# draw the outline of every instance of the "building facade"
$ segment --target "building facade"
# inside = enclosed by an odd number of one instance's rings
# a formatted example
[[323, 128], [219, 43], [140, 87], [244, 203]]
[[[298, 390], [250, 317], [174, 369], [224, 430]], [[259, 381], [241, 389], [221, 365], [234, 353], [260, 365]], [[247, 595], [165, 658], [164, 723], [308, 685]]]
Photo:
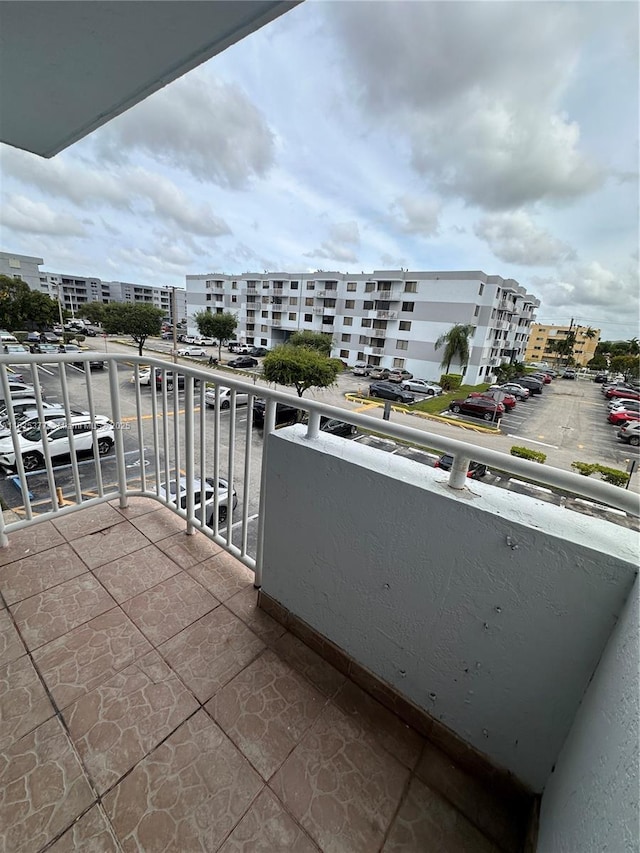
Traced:
[[[77, 310], [85, 304], [99, 302], [105, 304], [116, 302], [149, 304], [162, 309], [168, 322], [174, 322], [172, 315], [172, 287], [157, 287], [117, 281], [103, 281], [99, 278], [46, 272], [38, 269], [44, 262], [42, 258], [0, 252], [0, 274], [21, 278], [33, 290], [39, 290], [60, 303], [63, 309], [69, 311], [73, 317]], [[177, 322], [182, 322], [186, 317], [186, 298], [184, 288], [175, 288]]]
[[[470, 342], [470, 357], [463, 380], [471, 385], [487, 381], [501, 364], [523, 360], [530, 330], [539, 301], [514, 280], [477, 272], [432, 272], [401, 270], [385, 271], [357, 275], [320, 271], [313, 273], [247, 273], [237, 276], [214, 274], [186, 276], [187, 320], [189, 331], [197, 331], [193, 315], [199, 311], [233, 312], [238, 318], [238, 338], [252, 344], [271, 348], [285, 342], [295, 331], [329, 332], [333, 339], [332, 355], [352, 365], [358, 360], [373, 366], [405, 368], [421, 378], [436, 380], [441, 376], [442, 349], [435, 350], [435, 341], [455, 324], [471, 325], [474, 329]], [[449, 372], [462, 372], [461, 365], [452, 361]]]
[[600, 339], [600, 330], [574, 324], [564, 326], [534, 323], [531, 327], [530, 335], [525, 354], [525, 360], [532, 363], [544, 361], [550, 364], [566, 363], [570, 353], [563, 352], [564, 346], [560, 345], [560, 353], [557, 350], [558, 343], [565, 341], [570, 333], [575, 333], [575, 343], [572, 356], [577, 366], [586, 366], [595, 355], [595, 351]]

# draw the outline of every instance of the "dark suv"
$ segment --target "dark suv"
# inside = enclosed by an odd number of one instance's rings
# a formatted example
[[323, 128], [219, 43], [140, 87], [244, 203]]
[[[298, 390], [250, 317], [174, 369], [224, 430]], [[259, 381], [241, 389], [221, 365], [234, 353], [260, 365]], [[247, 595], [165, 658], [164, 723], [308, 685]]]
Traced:
[[526, 376], [522, 376], [512, 380], [523, 387], [528, 388], [532, 394], [541, 394], [544, 384], [542, 381]]
[[[293, 406], [286, 404], [278, 403], [276, 407], [276, 425], [291, 424], [298, 422], [300, 414], [300, 410]], [[252, 413], [253, 425], [260, 429], [264, 428], [266, 401], [261, 398], [254, 400]]]
[[412, 393], [405, 391], [395, 383], [387, 381], [372, 382], [369, 388], [369, 396], [396, 401], [400, 403], [411, 404], [415, 402], [415, 397]]

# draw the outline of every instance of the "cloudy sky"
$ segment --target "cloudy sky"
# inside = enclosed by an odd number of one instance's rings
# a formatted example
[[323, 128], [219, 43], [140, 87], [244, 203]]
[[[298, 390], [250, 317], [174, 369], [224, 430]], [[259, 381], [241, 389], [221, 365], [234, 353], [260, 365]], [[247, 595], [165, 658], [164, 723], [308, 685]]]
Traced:
[[519, 280], [543, 301], [537, 317], [543, 322], [576, 323], [602, 328], [605, 339], [625, 339], [638, 335], [638, 5], [630, 2], [315, 2], [309, 0], [50, 160], [1, 146], [1, 249], [45, 258], [44, 270], [135, 282], [183, 286], [186, 274], [215, 272], [335, 270], [356, 272], [403, 267], [426, 270], [478, 270]]

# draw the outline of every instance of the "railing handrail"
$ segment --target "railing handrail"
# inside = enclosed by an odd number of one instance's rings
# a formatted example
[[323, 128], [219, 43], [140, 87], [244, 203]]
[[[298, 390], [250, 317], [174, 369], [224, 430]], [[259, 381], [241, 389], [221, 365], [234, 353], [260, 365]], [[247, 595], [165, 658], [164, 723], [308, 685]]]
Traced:
[[[59, 361], [70, 363], [100, 359], [104, 361], [126, 363], [130, 365], [146, 365], [170, 371], [178, 371], [201, 381], [224, 386], [275, 402], [295, 406], [309, 414], [343, 421], [367, 431], [384, 434], [397, 440], [457, 457], [458, 462], [465, 460], [467, 465], [471, 459], [504, 472], [605, 504], [636, 517], [640, 515], [640, 496], [622, 488], [549, 466], [511, 456], [505, 453], [401, 424], [385, 421], [373, 420], [368, 416], [333, 405], [258, 385], [251, 381], [238, 379], [228, 374], [213, 373], [209, 370], [152, 356], [81, 351], [76, 353], [16, 354], [0, 355], [0, 365], [43, 364]], [[308, 435], [314, 434], [310, 423]], [[452, 468], [451, 483], [456, 472]]]

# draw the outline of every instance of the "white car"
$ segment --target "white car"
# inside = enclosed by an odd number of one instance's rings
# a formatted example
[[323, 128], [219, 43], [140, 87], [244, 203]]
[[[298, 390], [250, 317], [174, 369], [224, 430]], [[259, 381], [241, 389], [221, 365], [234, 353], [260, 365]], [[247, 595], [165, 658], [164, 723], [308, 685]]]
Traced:
[[[152, 382], [152, 376], [150, 367], [140, 367], [138, 374], [138, 381], [141, 386], [145, 385], [149, 386]], [[131, 377], [131, 382], [135, 382], [135, 371]]]
[[[40, 419], [38, 413], [35, 400], [20, 400], [18, 405], [14, 408], [15, 424], [18, 432], [25, 432], [38, 425]], [[66, 418], [63, 405], [43, 403], [42, 417], [44, 422]], [[0, 411], [0, 438], [5, 438], [11, 435], [9, 418], [4, 409], [5, 415]], [[71, 409], [71, 415], [89, 415], [87, 411]]]
[[[219, 391], [221, 409], [229, 409], [231, 405], [232, 393], [232, 389], [220, 386]], [[205, 393], [205, 402], [207, 407], [215, 408], [216, 404], [216, 393], [215, 388], [210, 388]], [[248, 393], [239, 391], [236, 391], [235, 402], [235, 406], [247, 405], [248, 401]]]
[[189, 347], [187, 348], [178, 349], [178, 355], [182, 356], [195, 357], [205, 357], [207, 354], [204, 348], [200, 347]]
[[114, 442], [114, 424], [104, 416], [96, 416], [95, 421], [85, 415], [72, 416], [70, 426], [64, 418], [53, 420], [22, 433], [18, 437], [18, 448], [14, 447], [12, 438], [0, 440], [0, 466], [11, 469], [16, 468], [16, 451], [21, 454], [25, 471], [31, 472], [42, 469], [45, 464], [43, 445], [43, 435], [48, 444], [50, 455], [52, 459], [70, 454], [70, 433], [73, 434], [75, 452], [93, 450], [94, 446], [100, 455], [108, 453]]
[[511, 383], [505, 383], [502, 385], [491, 385], [489, 390], [501, 390], [513, 396], [518, 400], [524, 401], [529, 399], [530, 395], [530, 389], [513, 382]]
[[[10, 398], [14, 400], [21, 398], [34, 396], [34, 387], [30, 384], [10, 379], [8, 381]], [[4, 401], [4, 392], [0, 384], [0, 399]], [[44, 390], [41, 386], [40, 389], [44, 400]]]
[[402, 382], [402, 389], [416, 393], [420, 393], [430, 396], [442, 395], [443, 391], [442, 387], [436, 383], [421, 379], [412, 379]]
[[[200, 479], [193, 479], [194, 499], [194, 510], [197, 518], [202, 519], [203, 503], [206, 511], [205, 522], [209, 527], [213, 527], [213, 516], [215, 505], [216, 484], [214, 478], [206, 478], [204, 496]], [[162, 483], [159, 490], [161, 496], [180, 506], [185, 511], [187, 507], [187, 480], [183, 476], [179, 481], [178, 488], [175, 480], [169, 482], [169, 489], [167, 493], [166, 483]], [[228, 502], [229, 484], [225, 479], [219, 478], [217, 487], [218, 505], [218, 518], [219, 524], [226, 523], [228, 515]], [[238, 504], [237, 494], [234, 488], [232, 503], [232, 512]]]

